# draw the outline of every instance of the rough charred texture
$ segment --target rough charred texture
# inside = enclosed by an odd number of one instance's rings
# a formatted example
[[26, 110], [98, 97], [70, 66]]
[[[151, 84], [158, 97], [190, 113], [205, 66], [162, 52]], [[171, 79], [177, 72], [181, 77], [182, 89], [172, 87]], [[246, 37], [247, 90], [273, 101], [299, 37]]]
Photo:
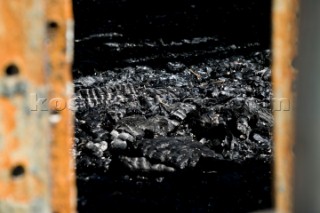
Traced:
[[[167, 68], [160, 69], [149, 66], [135, 66], [115, 69], [100, 73], [94, 76], [84, 76], [75, 80], [77, 113], [76, 126], [76, 135], [78, 166], [80, 172], [87, 169], [95, 170], [99, 168], [111, 174], [123, 171], [138, 173], [148, 180], [150, 172], [162, 174], [180, 171], [190, 171], [215, 172], [243, 165], [254, 160], [269, 165], [271, 158], [271, 132], [273, 121], [270, 107], [271, 93], [269, 60], [270, 54], [269, 49], [244, 55], [240, 55], [218, 59], [207, 58], [201, 64], [189, 65], [179, 62], [167, 62]], [[173, 65], [180, 68], [172, 68]]]
[[[181, 8], [174, 4], [167, 15], [162, 7], [155, 9], [152, 5], [145, 3], [154, 9], [147, 10], [145, 16], [131, 13], [133, 19], [124, 21], [115, 11], [122, 13], [130, 4], [133, 10], [143, 12], [137, 7], [141, 3], [133, 4], [129, 1], [118, 2], [107, 2], [115, 8], [114, 15], [110, 14], [95, 33], [81, 33], [76, 40], [76, 64], [74, 70], [75, 80], [76, 132], [75, 136], [78, 177], [80, 212], [88, 212], [98, 208], [98, 202], [109, 205], [108, 210], [121, 211], [124, 204], [141, 211], [166, 211], [174, 209], [181, 212], [195, 211], [244, 212], [270, 206], [271, 131], [273, 124], [271, 109], [271, 78], [268, 30], [255, 32], [262, 36], [260, 40], [249, 33], [240, 33], [239, 26], [230, 25], [232, 17], [222, 13], [224, 4], [218, 4], [215, 12], [206, 9], [208, 4], [192, 2], [181, 4]], [[198, 25], [207, 18], [214, 18], [208, 14], [213, 14], [216, 19], [221, 15], [228, 21], [223, 24], [217, 24], [217, 29], [199, 30]], [[229, 12], [239, 14], [243, 11], [256, 13], [257, 5], [242, 0], [243, 5], [234, 3]], [[190, 22], [190, 30], [182, 27], [189, 24], [189, 16], [181, 15], [176, 7], [193, 15], [194, 23]], [[136, 21], [142, 24], [134, 29], [127, 24]], [[230, 36], [236, 32], [240, 35], [230, 43]], [[230, 26], [225, 35], [219, 33], [226, 25]], [[251, 27], [257, 30], [261, 27], [255, 22]], [[173, 21], [177, 21], [177, 29], [171, 25]], [[104, 26], [109, 26], [109, 31], [101, 30]], [[106, 187], [99, 191], [99, 184]], [[90, 26], [81, 26], [83, 30]], [[248, 188], [248, 181], [253, 187]], [[81, 0], [77, 3], [85, 5]], [[243, 28], [249, 30], [249, 25]]]
[[215, 152], [204, 146], [200, 143], [195, 143], [191, 138], [185, 137], [158, 137], [160, 138], [142, 140], [138, 145], [142, 152], [142, 155], [148, 158], [148, 159], [167, 164], [179, 169], [184, 169], [188, 167], [195, 167], [201, 158], [220, 158], [215, 153]]
[[[93, 154], [100, 157], [104, 156], [106, 161], [111, 163], [110, 159], [115, 151], [122, 150], [121, 156], [134, 151], [145, 154], [144, 145], [136, 146], [142, 143], [150, 144], [156, 154], [158, 150], [152, 143], [163, 145], [168, 152], [172, 149], [181, 149], [181, 155], [185, 155], [182, 150], [192, 149], [193, 145], [200, 149], [209, 149], [218, 155], [209, 155], [213, 158], [231, 160], [239, 163], [251, 158], [269, 161], [271, 156], [270, 132], [273, 122], [270, 106], [271, 97], [270, 76], [270, 70], [268, 66], [269, 50], [260, 52], [254, 52], [247, 56], [238, 56], [219, 59], [206, 59], [203, 63], [189, 66], [182, 63], [174, 62], [179, 69], [172, 73], [173, 63], [168, 62], [168, 69], [155, 69], [148, 66], [140, 66], [121, 68], [100, 73], [96, 76], [81, 77], [75, 81], [76, 86], [77, 126], [77, 132], [76, 137], [79, 144], [78, 151], [85, 149], [92, 149]], [[178, 145], [174, 142], [177, 136], [187, 137], [191, 143]], [[98, 144], [102, 142], [109, 145], [103, 151], [99, 149], [99, 145], [85, 145], [93, 143]], [[173, 163], [178, 168], [184, 168], [190, 166], [195, 166], [196, 163], [188, 163], [184, 166]], [[165, 146], [170, 140], [175, 146]], [[141, 155], [148, 158], [153, 159], [153, 155], [147, 156]], [[198, 159], [200, 155], [193, 156]], [[173, 152], [174, 155], [180, 152]], [[156, 139], [161, 136], [161, 140]]]

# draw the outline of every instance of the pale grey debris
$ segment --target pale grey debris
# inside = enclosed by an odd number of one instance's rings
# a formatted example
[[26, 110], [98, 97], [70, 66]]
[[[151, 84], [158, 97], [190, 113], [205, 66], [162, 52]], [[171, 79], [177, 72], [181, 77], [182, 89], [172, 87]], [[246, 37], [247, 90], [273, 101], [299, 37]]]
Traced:
[[138, 147], [137, 149], [142, 151], [144, 157], [146, 157], [151, 160], [163, 163], [163, 164], [172, 166], [178, 169], [192, 168], [196, 166], [201, 158], [205, 158], [220, 159], [221, 156], [217, 155], [215, 152], [197, 141], [195, 141], [189, 137], [160, 137], [153, 139], [146, 139], [138, 142]]
[[135, 140], [133, 136], [128, 133], [124, 132], [123, 132], [119, 134], [118, 138], [122, 140], [127, 141], [133, 142]]
[[119, 158], [122, 163], [129, 169], [132, 171], [137, 171], [152, 172], [174, 172], [175, 170], [175, 168], [159, 163], [153, 164], [148, 161], [145, 157], [134, 157], [120, 156]]
[[93, 151], [93, 154], [99, 157], [102, 157], [105, 150], [106, 151], [108, 149], [108, 145], [107, 142], [103, 141], [99, 143], [95, 143], [91, 141], [89, 141], [86, 145], [87, 148]]
[[110, 134], [112, 138], [113, 139], [118, 138], [119, 134], [119, 132], [115, 130], [112, 130], [110, 133]]
[[112, 144], [110, 144], [112, 149], [125, 150], [127, 147], [127, 142], [117, 138], [115, 139], [110, 143]]

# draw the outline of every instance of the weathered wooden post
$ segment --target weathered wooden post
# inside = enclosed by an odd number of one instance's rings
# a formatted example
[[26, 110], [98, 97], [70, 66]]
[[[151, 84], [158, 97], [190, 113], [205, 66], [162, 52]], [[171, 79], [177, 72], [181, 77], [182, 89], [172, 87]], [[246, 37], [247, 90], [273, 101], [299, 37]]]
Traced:
[[294, 135], [294, 114], [292, 106], [294, 102], [293, 87], [293, 82], [295, 78], [295, 72], [292, 66], [292, 62], [296, 54], [296, 42], [297, 18], [298, 0], [273, 0], [272, 21], [273, 26], [272, 41], [273, 60], [272, 69], [272, 77], [274, 98], [277, 100], [285, 99], [290, 101], [291, 106], [289, 110], [274, 110], [275, 123], [274, 126], [274, 178], [275, 185], [274, 189], [275, 207], [277, 213], [288, 213], [292, 211], [293, 159], [293, 145], [295, 140]]
[[73, 88], [71, 71], [71, 65], [73, 57], [73, 35], [74, 25], [72, 13], [72, 0], [47, 0], [46, 14], [47, 30], [47, 45], [49, 53], [48, 68], [48, 73], [50, 89], [49, 88], [50, 109], [52, 118], [51, 123], [52, 138], [51, 145], [51, 155], [52, 161], [51, 165], [52, 181], [52, 204], [53, 212], [62, 213], [70, 213], [76, 211], [75, 169], [73, 158], [71, 153], [73, 144], [73, 111], [72, 100]]
[[0, 0], [0, 212], [8, 213], [15, 212], [37, 213], [62, 212], [75, 212], [75, 202], [74, 167], [71, 153], [72, 139], [72, 111], [66, 109], [60, 111], [56, 109], [50, 110], [49, 105], [58, 102], [50, 100], [57, 98], [62, 102], [67, 101], [72, 94], [71, 73], [70, 69], [72, 58], [72, 37], [73, 29], [71, 1], [46, 1], [40, 0], [12, 1]]

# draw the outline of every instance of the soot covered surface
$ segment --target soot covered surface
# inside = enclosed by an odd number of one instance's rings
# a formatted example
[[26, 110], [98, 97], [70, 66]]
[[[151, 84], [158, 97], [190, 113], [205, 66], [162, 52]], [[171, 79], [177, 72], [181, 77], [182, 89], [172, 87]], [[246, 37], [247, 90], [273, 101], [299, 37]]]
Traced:
[[79, 201], [79, 212], [120, 212], [127, 208], [134, 210], [158, 212], [162, 211], [191, 212], [246, 212], [270, 207], [271, 128], [273, 123], [270, 105], [272, 94], [270, 80], [270, 1], [259, 3], [252, 1], [215, 1], [215, 8], [206, 1], [178, 0], [173, 3], [169, 1], [144, 1], [138, 0], [110, 1], [93, 1], [75, 0], [76, 33], [76, 49], [74, 71], [77, 106], [75, 134]]

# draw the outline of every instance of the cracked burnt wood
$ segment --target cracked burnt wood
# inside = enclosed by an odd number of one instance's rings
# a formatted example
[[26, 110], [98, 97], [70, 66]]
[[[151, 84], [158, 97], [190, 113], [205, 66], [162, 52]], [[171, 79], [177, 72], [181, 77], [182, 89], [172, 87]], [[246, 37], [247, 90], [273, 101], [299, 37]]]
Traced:
[[[266, 4], [256, 4], [251, 1], [215, 1], [217, 7], [209, 7], [209, 1], [160, 1], [156, 2], [138, 1], [99, 1], [91, 2], [77, 0], [75, 5], [77, 22], [76, 61], [74, 68], [76, 101], [78, 109], [76, 113], [76, 133], [77, 181], [79, 193], [79, 212], [122, 211], [124, 206], [143, 212], [155, 211], [160, 212], [175, 210], [181, 212], [195, 211], [226, 212], [245, 212], [270, 207], [270, 172], [272, 135], [271, 131], [273, 123], [271, 107], [270, 57], [268, 23], [269, 18], [268, 1], [262, 1]], [[233, 35], [231, 39], [220, 34], [227, 31]], [[266, 28], [256, 35], [258, 28]]]

